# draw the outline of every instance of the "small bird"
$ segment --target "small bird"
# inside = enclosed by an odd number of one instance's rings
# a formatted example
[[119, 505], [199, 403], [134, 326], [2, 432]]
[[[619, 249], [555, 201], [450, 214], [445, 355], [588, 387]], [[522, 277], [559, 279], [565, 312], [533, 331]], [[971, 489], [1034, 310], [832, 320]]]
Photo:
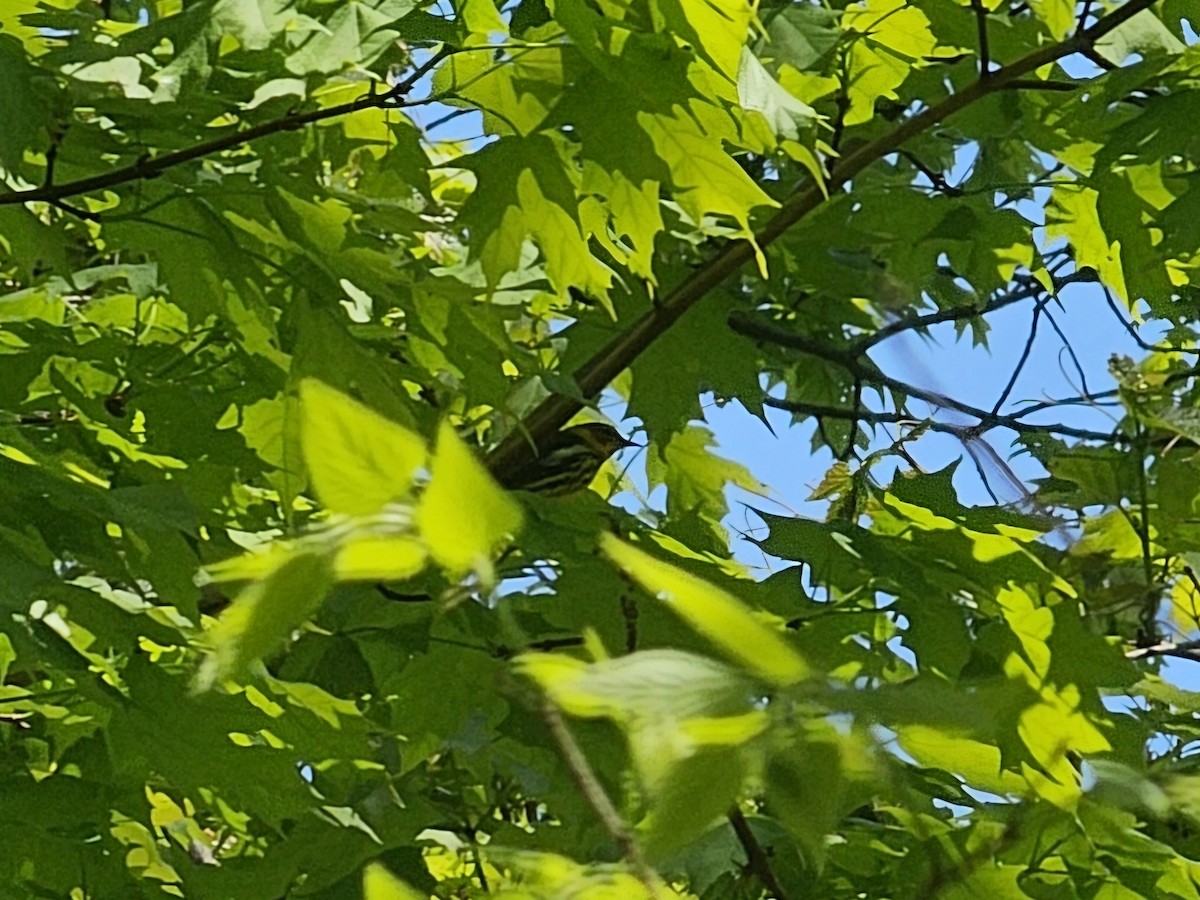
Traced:
[[562, 430], [546, 440], [538, 455], [511, 471], [499, 473], [498, 480], [506, 489], [527, 491], [545, 496], [564, 496], [584, 490], [588, 487], [606, 460], [618, 451], [626, 447], [638, 445], [626, 439], [613, 426], [603, 423], [585, 423]]

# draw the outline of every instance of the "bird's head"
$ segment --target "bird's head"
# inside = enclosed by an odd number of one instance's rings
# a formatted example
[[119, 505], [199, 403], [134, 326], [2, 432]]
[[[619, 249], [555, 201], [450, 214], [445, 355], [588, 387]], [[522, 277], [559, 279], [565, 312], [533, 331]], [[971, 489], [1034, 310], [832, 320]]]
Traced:
[[605, 423], [586, 423], [565, 429], [564, 433], [576, 437], [590, 447], [599, 459], [607, 459], [620, 450], [627, 447], [638, 445], [627, 439], [614, 427]]

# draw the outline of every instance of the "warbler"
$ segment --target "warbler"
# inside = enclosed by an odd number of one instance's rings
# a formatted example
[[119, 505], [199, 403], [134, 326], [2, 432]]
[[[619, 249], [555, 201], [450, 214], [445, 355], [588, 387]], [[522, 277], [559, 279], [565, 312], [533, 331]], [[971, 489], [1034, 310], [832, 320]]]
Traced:
[[562, 430], [545, 441], [538, 455], [511, 471], [500, 473], [498, 479], [502, 486], [511, 490], [522, 490], [546, 496], [564, 496], [586, 489], [607, 459], [623, 448], [638, 445], [626, 439], [613, 426], [603, 423], [585, 423]]

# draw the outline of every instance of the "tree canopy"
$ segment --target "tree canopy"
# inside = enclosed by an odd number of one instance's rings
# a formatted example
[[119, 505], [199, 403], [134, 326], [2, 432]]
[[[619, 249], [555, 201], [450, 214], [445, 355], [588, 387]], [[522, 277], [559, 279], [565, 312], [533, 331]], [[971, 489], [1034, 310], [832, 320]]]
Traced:
[[[1164, 660], [1200, 658], [1200, 419], [1197, 375], [1200, 62], [1191, 0], [829, 0], [515, 0], [4, 0], [0, 23], [0, 896], [96, 898], [745, 898], [1200, 898], [1198, 696], [1162, 677]], [[1026, 316], [1028, 340], [1003, 393], [985, 403], [886, 369], [877, 348], [945, 325], [986, 354], [991, 321], [1003, 310]], [[813, 458], [828, 459], [818, 518], [782, 513], [743, 462], [722, 457], [706, 413], [734, 403], [767, 443], [769, 409], [812, 431]], [[1140, 352], [1112, 358], [1109, 385], [1027, 403], [1013, 390], [1042, 324], [1074, 352], [1056, 313], [1082, 305], [1125, 326]], [[589, 490], [559, 499], [500, 489], [564, 425], [609, 416], [643, 444], [633, 475], [609, 461]], [[1014, 503], [969, 504], [956, 491], [956, 469], [922, 466], [919, 443], [933, 433], [959, 439], [967, 464], [1004, 472], [1007, 453], [1031, 456], [1046, 474]], [[744, 490], [760, 530], [730, 534], [731, 489]]]

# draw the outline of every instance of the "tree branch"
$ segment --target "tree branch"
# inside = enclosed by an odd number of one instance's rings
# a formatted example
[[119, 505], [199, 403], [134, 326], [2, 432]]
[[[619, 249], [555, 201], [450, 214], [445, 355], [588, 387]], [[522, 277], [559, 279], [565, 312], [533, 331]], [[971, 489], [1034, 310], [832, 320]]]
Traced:
[[1149, 646], [1136, 648], [1126, 651], [1125, 655], [1127, 659], [1133, 660], [1158, 656], [1164, 656], [1178, 658], [1200, 663], [1200, 641], [1190, 641], [1178, 643], [1165, 641]]
[[[961, 432], [978, 434], [993, 428], [1004, 427], [1023, 432], [1053, 433], [1091, 440], [1112, 440], [1112, 434], [1076, 428], [1064, 425], [1037, 425], [1021, 421], [1030, 412], [1026, 410], [1010, 415], [998, 415], [939, 393], [909, 384], [880, 371], [868, 361], [864, 362], [857, 350], [833, 348], [805, 336], [744, 314], [734, 313], [727, 319], [731, 329], [753, 339], [766, 341], [826, 360], [839, 366], [855, 377], [884, 386], [895, 392], [914, 397], [934, 406], [950, 408], [977, 419], [979, 424], [975, 426], [957, 426]], [[777, 408], [786, 409], [777, 402], [772, 402]], [[764, 398], [765, 403], [773, 398]]]
[[410, 102], [402, 97], [429, 71], [454, 51], [444, 45], [424, 63], [417, 67], [403, 80], [385, 92], [324, 109], [292, 114], [157, 157], [144, 155], [131, 165], [103, 174], [57, 185], [46, 184], [36, 189], [0, 194], [0, 206], [42, 201], [60, 205], [64, 198], [108, 189], [135, 181], [154, 178], [171, 168], [280, 132], [297, 129], [309, 124], [371, 108], [400, 108], [430, 102], [433, 98]]
[[559, 748], [577, 786], [652, 897], [658, 898], [660, 880], [646, 860], [632, 833], [606, 792], [558, 709], [547, 699], [542, 702], [542, 718]]
[[861, 353], [898, 334], [927, 328], [937, 324], [974, 318], [1040, 295], [1046, 289], [1036, 283], [998, 296], [978, 307], [972, 306], [950, 307], [931, 314], [905, 316], [897, 318], [885, 326], [860, 339], [854, 343], [854, 348]]
[[1036, 339], [1040, 318], [1044, 308], [1046, 300], [1042, 300], [1035, 306], [1027, 339], [1022, 352], [1010, 375], [1009, 379], [1004, 388], [991, 409], [992, 414], [998, 414], [1014, 388], [1017, 381], [1027, 362]]
[[955, 185], [950, 185], [942, 174], [933, 170], [929, 167], [913, 153], [909, 151], [903, 150], [899, 153], [930, 181], [934, 189], [948, 196], [962, 196], [963, 190]]
[[971, 0], [971, 7], [976, 20], [979, 64], [979, 79], [986, 79], [990, 77], [990, 69], [991, 65], [987, 25], [988, 11], [980, 0]]
[[[898, 150], [903, 144], [965, 108], [1027, 74], [1091, 46], [1096, 41], [1153, 4], [1156, 0], [1131, 0], [1109, 15], [1057, 44], [1041, 48], [977, 81], [898, 125], [895, 129], [843, 158], [834, 168], [826, 185], [814, 185], [795, 193], [755, 235], [755, 241], [735, 241], [678, 285], [653, 309], [647, 312], [596, 353], [573, 374], [581, 397], [593, 397], [601, 391], [697, 302], [790, 229], [822, 204], [826, 197], [882, 157]], [[501, 441], [487, 459], [492, 471], [506, 471], [528, 459], [532, 451], [581, 409], [584, 401], [557, 393], [547, 398]]]
[[777, 900], [788, 900], [788, 896], [779, 881], [771, 865], [769, 856], [758, 841], [741, 810], [735, 806], [728, 815], [729, 821], [747, 857], [747, 869], [754, 874], [764, 888]]
[[765, 396], [762, 401], [764, 405], [795, 414], [879, 424], [908, 424], [951, 435], [965, 441], [974, 439], [996, 428], [1005, 428], [1023, 434], [1051, 434], [1100, 441], [1111, 441], [1114, 434], [1054, 424], [1029, 423], [1021, 420], [1018, 415], [991, 415], [982, 411], [981, 421], [974, 425], [962, 425], [918, 418], [904, 412], [892, 411], [876, 411], [863, 408], [857, 410], [841, 407], [820, 405]]

